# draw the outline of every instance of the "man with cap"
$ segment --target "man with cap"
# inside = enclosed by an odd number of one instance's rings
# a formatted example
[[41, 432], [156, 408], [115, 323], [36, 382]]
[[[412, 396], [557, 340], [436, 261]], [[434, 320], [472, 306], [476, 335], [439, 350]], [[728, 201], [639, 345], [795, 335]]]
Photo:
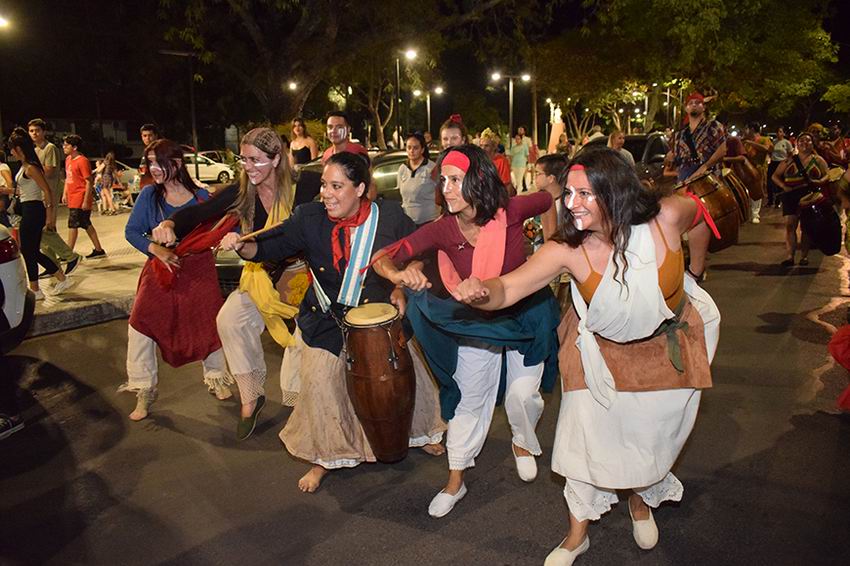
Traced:
[[674, 158], [673, 163], [678, 169], [677, 175], [679, 183], [711, 171], [721, 162], [726, 153], [726, 134], [724, 126], [716, 120], [708, 120], [705, 114], [705, 98], [700, 92], [693, 92], [687, 98], [685, 104], [685, 110], [687, 114], [687, 124], [674, 134], [673, 143]]

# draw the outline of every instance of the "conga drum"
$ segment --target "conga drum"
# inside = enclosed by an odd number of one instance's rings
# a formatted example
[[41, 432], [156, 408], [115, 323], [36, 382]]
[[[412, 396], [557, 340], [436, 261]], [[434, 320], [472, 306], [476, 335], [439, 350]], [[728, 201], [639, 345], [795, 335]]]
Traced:
[[741, 223], [747, 222], [750, 217], [750, 211], [749, 194], [747, 189], [743, 182], [737, 176], [731, 168], [723, 168], [721, 175], [722, 180], [730, 190], [738, 206]]
[[706, 173], [685, 185], [676, 187], [676, 189], [688, 189], [699, 197], [716, 225], [721, 236], [720, 240], [713, 235], [709, 244], [709, 252], [716, 252], [737, 244], [740, 224], [740, 213], [738, 204], [731, 190], [716, 177], [710, 173]]
[[799, 217], [802, 229], [809, 238], [814, 247], [818, 248], [825, 255], [834, 255], [840, 251], [841, 245], [841, 225], [840, 220], [828, 198], [819, 192], [814, 192], [800, 199]]
[[415, 400], [415, 377], [411, 358], [403, 332], [399, 312], [393, 305], [381, 303], [370, 303], [351, 309], [344, 318], [343, 329], [345, 340], [346, 372], [347, 389], [355, 412], [363, 427], [366, 436], [377, 459], [383, 462], [390, 463], [402, 460], [407, 454]]

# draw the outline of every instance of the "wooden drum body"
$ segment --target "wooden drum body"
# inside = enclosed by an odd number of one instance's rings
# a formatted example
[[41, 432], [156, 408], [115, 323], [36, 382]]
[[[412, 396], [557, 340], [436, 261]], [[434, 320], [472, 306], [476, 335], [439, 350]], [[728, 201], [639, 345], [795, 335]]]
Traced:
[[837, 254], [841, 248], [841, 222], [829, 199], [819, 192], [815, 192], [800, 200], [799, 216], [801, 227], [811, 241], [812, 245], [828, 256]]
[[376, 458], [383, 462], [390, 463], [402, 460], [407, 454], [415, 400], [415, 376], [411, 358], [403, 332], [398, 310], [392, 305], [381, 303], [372, 303], [351, 309], [345, 316], [344, 325], [347, 389], [355, 412], [359, 419]]
[[727, 186], [734, 198], [738, 206], [740, 221], [745, 224], [750, 218], [750, 196], [747, 187], [732, 169], [724, 168], [722, 174], [722, 182]]
[[764, 177], [761, 170], [756, 167], [748, 158], [741, 161], [734, 161], [732, 164], [732, 170], [736, 176], [740, 179], [746, 188], [749, 198], [753, 200], [759, 200], [764, 198]]
[[700, 198], [711, 216], [717, 227], [722, 238], [718, 239], [713, 235], [709, 244], [709, 252], [716, 252], [737, 244], [740, 224], [740, 210], [736, 199], [730, 189], [712, 174], [705, 174], [690, 182], [685, 188], [690, 190]]

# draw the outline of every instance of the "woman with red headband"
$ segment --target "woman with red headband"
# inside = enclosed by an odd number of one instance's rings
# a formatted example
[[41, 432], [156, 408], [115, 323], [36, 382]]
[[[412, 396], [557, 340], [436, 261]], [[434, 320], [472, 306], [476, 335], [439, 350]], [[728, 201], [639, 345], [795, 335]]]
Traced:
[[437, 162], [446, 203], [443, 215], [381, 253], [375, 260], [376, 271], [396, 284], [410, 288], [407, 315], [435, 375], [441, 383], [441, 403], [443, 418], [449, 421], [447, 439], [449, 478], [445, 488], [432, 499], [428, 513], [435, 517], [444, 517], [467, 492], [463, 476], [483, 448], [498, 398], [504, 395], [505, 408], [512, 431], [512, 447], [520, 479], [533, 482], [537, 472], [535, 457], [542, 453], [535, 429], [544, 405], [538, 389], [552, 386], [556, 373], [558, 307], [549, 289], [543, 290], [513, 308], [489, 317], [458, 304], [454, 299], [440, 299], [422, 290], [431, 285], [415, 263], [400, 271], [389, 257], [401, 263], [436, 249], [442, 282], [452, 294], [460, 281], [471, 276], [487, 278], [510, 272], [526, 261], [522, 228], [525, 219], [541, 214], [552, 206], [552, 196], [545, 192], [510, 198], [490, 158], [478, 147], [464, 144], [444, 153]]
[[473, 276], [459, 285], [455, 293], [465, 302], [485, 310], [505, 309], [545, 286], [560, 273], [571, 274], [573, 307], [565, 314], [558, 331], [562, 348], [559, 354], [563, 393], [553, 452], [552, 469], [567, 479], [564, 492], [570, 514], [567, 538], [546, 558], [545, 566], [568, 566], [589, 547], [588, 526], [618, 502], [617, 490], [632, 490], [628, 503], [634, 538], [640, 549], [654, 548], [659, 532], [649, 509], [667, 500], [680, 501], [684, 487], [670, 471], [690, 433], [696, 418], [702, 389], [711, 386], [710, 364], [719, 338], [719, 313], [710, 296], [685, 274], [680, 237], [705, 215], [695, 199], [675, 195], [662, 199], [644, 190], [635, 172], [614, 150], [602, 147], [582, 150], [568, 169], [563, 197], [565, 209], [559, 237], [546, 243], [526, 264], [504, 276], [483, 281]]

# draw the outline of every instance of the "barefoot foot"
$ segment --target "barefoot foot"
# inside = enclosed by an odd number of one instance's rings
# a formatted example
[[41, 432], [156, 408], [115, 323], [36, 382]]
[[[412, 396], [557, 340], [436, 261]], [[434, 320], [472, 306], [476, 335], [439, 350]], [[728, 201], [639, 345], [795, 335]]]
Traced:
[[309, 471], [298, 481], [298, 486], [301, 491], [307, 493], [312, 493], [317, 490], [323, 478], [328, 472], [330, 471], [318, 465], [313, 465]]
[[432, 444], [427, 444], [421, 447], [422, 450], [428, 454], [434, 456], [439, 456], [445, 454], [446, 450], [442, 444], [438, 443], [434, 443]]

